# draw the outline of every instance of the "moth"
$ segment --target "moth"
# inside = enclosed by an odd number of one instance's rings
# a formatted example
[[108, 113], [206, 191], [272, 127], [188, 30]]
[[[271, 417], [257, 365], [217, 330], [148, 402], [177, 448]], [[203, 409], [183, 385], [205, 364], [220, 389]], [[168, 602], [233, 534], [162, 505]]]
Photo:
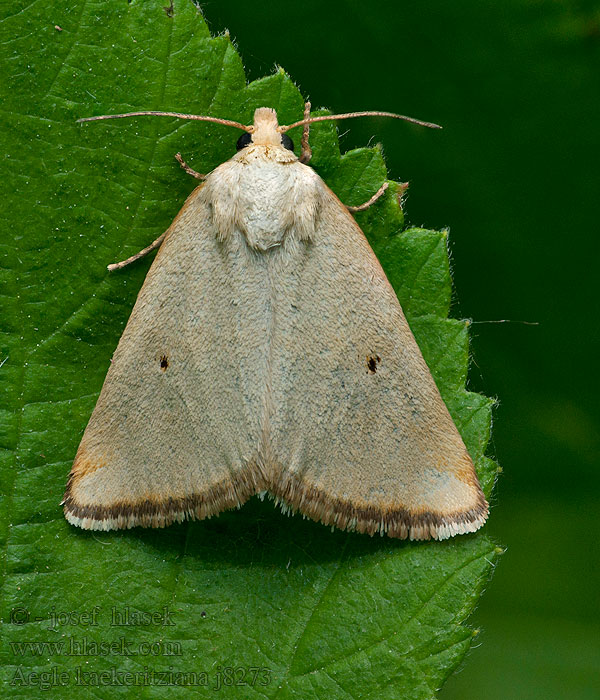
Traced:
[[[233, 157], [202, 177], [177, 156], [185, 170], [204, 180], [190, 195], [168, 230], [143, 252], [109, 268], [122, 267], [160, 245], [116, 350], [97, 403], [78, 448], [62, 504], [69, 523], [90, 530], [164, 526], [187, 519], [206, 519], [266, 492], [284, 508], [337, 528], [412, 540], [442, 539], [480, 529], [489, 512], [470, 456], [432, 378], [394, 292], [365, 237], [349, 211], [308, 164], [310, 123], [374, 114], [425, 122], [387, 113], [357, 113], [311, 117], [308, 103], [302, 121], [280, 126], [274, 109], [257, 108], [252, 126], [206, 116], [158, 112], [95, 116], [86, 120], [153, 114], [216, 122], [243, 130]], [[287, 130], [303, 124], [302, 157], [296, 157]]]

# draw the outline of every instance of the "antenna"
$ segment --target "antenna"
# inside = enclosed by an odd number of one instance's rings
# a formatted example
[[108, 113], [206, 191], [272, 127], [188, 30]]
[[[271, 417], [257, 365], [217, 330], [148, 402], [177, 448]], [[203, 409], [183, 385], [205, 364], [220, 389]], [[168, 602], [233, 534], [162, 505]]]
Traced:
[[360, 112], [345, 113], [336, 115], [326, 115], [306, 118], [289, 125], [279, 127], [280, 132], [284, 132], [298, 126], [323, 121], [345, 119], [357, 117], [372, 116], [378, 116], [395, 118], [403, 120], [422, 126], [430, 128], [441, 129], [441, 126], [433, 123], [423, 121], [410, 117], [389, 112], [375, 111], [364, 111]]
[[100, 120], [114, 119], [141, 116], [165, 116], [191, 120], [205, 121], [234, 127], [249, 132], [253, 130], [253, 126], [246, 126], [238, 122], [209, 116], [187, 114], [174, 112], [146, 111], [133, 112], [120, 114], [106, 115], [101, 115], [92, 117], [80, 118], [76, 122], [86, 122]]

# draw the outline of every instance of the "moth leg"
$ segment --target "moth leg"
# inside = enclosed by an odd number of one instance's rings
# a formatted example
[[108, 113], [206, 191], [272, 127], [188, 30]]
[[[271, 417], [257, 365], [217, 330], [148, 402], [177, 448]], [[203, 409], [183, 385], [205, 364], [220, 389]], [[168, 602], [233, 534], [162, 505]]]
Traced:
[[174, 157], [179, 163], [183, 170], [189, 174], [197, 179], [204, 180], [207, 175], [201, 174], [194, 170], [189, 166], [187, 164], [182, 158], [181, 154], [177, 153]]
[[[299, 159], [301, 163], [306, 164], [309, 162], [312, 156], [312, 151], [309, 144], [309, 138], [310, 124], [304, 124], [301, 142], [301, 154]], [[308, 100], [305, 104], [304, 113], [304, 119], [310, 118], [311, 103]]]
[[352, 206], [346, 205], [346, 208], [351, 212], [355, 212], [364, 211], [377, 201], [384, 193], [388, 187], [388, 182], [384, 182], [375, 194], [367, 201], [360, 205], [356, 206]]
[[157, 248], [161, 245], [167, 233], [165, 232], [148, 246], [134, 255], [123, 261], [108, 265], [107, 268], [110, 272], [121, 269], [143, 257]]

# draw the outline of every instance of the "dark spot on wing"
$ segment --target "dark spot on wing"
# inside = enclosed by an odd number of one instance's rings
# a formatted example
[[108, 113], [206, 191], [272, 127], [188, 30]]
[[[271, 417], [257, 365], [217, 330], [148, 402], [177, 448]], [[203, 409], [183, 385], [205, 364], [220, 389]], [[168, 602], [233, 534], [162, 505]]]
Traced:
[[163, 372], [165, 372], [169, 365], [169, 363], [168, 359], [166, 355], [162, 355], [160, 359], [160, 367]]
[[379, 363], [380, 365], [381, 360], [380, 356], [376, 355], [368, 355], [366, 359], [368, 373], [375, 374], [377, 370]]

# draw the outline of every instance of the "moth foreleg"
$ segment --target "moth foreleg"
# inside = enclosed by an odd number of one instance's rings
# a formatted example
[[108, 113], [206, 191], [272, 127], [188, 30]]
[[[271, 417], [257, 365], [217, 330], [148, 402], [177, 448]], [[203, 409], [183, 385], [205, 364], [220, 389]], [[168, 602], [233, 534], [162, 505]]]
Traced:
[[189, 166], [187, 164], [183, 159], [180, 153], [176, 153], [174, 157], [179, 163], [183, 170], [190, 175], [196, 178], [201, 180], [205, 179], [206, 175], [201, 174], [194, 170]]
[[[310, 124], [304, 124], [301, 142], [301, 154], [299, 159], [301, 163], [306, 164], [309, 162], [312, 156], [312, 152], [309, 141]], [[311, 103], [308, 100], [305, 104], [304, 113], [304, 119], [310, 118]]]
[[388, 187], [389, 182], [384, 182], [375, 194], [367, 201], [360, 205], [356, 206], [352, 206], [346, 205], [346, 208], [351, 212], [355, 212], [364, 211], [377, 201], [384, 193]]

